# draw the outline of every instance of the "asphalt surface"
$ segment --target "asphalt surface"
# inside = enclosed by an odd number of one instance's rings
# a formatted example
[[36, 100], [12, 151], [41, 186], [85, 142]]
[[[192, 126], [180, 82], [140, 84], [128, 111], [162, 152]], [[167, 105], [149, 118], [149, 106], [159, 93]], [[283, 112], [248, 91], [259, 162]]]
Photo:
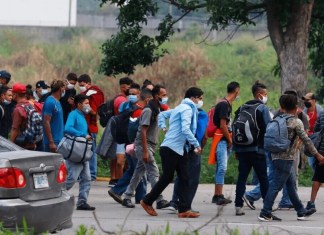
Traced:
[[[128, 209], [117, 203], [107, 194], [108, 189], [107, 182], [93, 182], [89, 198], [89, 204], [96, 207], [95, 213], [87, 211], [79, 211], [75, 210], [73, 216], [73, 228], [59, 232], [59, 234], [75, 234], [80, 225], [85, 225], [87, 229], [93, 229], [95, 234], [105, 234], [105, 232], [115, 232], [125, 234], [143, 233], [148, 234], [165, 231], [168, 225], [171, 233], [184, 232], [192, 232], [198, 229], [200, 234], [220, 234], [229, 234], [233, 231], [238, 230], [240, 235], [245, 234], [253, 234], [254, 231], [258, 231], [258, 234], [266, 234], [268, 230], [270, 234], [324, 234], [324, 188], [320, 188], [317, 198], [316, 204], [317, 212], [305, 221], [297, 221], [297, 213], [293, 210], [277, 211], [273, 213], [283, 220], [280, 222], [259, 222], [257, 218], [260, 212], [262, 205], [262, 199], [255, 203], [256, 210], [251, 210], [245, 206], [245, 216], [236, 216], [234, 202], [223, 207], [210, 203], [213, 195], [214, 186], [210, 184], [203, 184], [199, 185], [198, 191], [193, 203], [193, 209], [200, 211], [201, 215], [199, 218], [191, 219], [181, 219], [175, 214], [168, 210], [157, 210], [158, 216], [152, 217], [145, 212], [139, 204], [133, 209]], [[303, 187], [299, 187], [298, 193], [304, 205], [309, 200], [311, 188]], [[224, 195], [234, 200], [235, 192], [235, 185], [224, 185]], [[173, 185], [169, 185], [163, 194], [164, 198], [169, 200], [172, 195]], [[76, 185], [69, 191], [77, 197], [78, 193], [78, 185]], [[279, 194], [275, 206], [282, 195]], [[247, 187], [249, 190], [252, 186]], [[97, 223], [95, 217], [97, 217]]]

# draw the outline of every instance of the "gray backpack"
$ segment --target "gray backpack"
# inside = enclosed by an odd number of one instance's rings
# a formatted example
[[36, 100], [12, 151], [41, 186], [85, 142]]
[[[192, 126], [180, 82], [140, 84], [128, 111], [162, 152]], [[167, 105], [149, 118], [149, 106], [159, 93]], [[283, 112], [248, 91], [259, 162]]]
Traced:
[[288, 137], [288, 132], [287, 121], [289, 118], [293, 118], [294, 116], [286, 114], [282, 114], [284, 115], [280, 115], [273, 120], [267, 125], [266, 132], [264, 136], [264, 149], [267, 150], [272, 153], [276, 153], [285, 152], [289, 150], [291, 146], [292, 142]]

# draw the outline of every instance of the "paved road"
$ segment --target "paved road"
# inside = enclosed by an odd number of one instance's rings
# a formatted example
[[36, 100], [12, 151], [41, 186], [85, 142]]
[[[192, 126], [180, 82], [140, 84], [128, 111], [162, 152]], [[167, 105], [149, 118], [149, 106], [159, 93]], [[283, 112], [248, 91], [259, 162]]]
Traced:
[[[107, 193], [107, 182], [94, 182], [92, 186], [89, 198], [89, 203], [96, 207], [96, 215], [103, 229], [107, 231], [123, 231], [123, 234], [132, 234], [132, 231], [141, 232], [148, 230], [149, 232], [158, 231], [164, 231], [168, 223], [172, 232], [185, 231], [192, 231], [201, 227], [198, 234], [215, 234], [215, 230], [220, 234], [229, 234], [229, 230], [239, 229], [240, 235], [251, 234], [255, 230], [260, 231], [260, 234], [265, 234], [267, 230], [272, 234], [313, 234], [324, 234], [324, 188], [320, 189], [316, 205], [318, 211], [307, 221], [297, 221], [296, 212], [292, 210], [290, 211], [278, 211], [274, 214], [284, 220], [281, 222], [259, 222], [257, 218], [262, 206], [262, 201], [256, 202], [256, 211], [250, 210], [247, 206], [245, 209], [245, 216], [235, 216], [233, 203], [224, 207], [220, 207], [211, 203], [211, 198], [213, 194], [213, 185], [204, 184], [199, 186], [197, 195], [193, 204], [193, 209], [201, 211], [201, 217], [194, 219], [179, 219], [176, 214], [172, 214], [171, 211], [163, 210], [158, 210], [158, 217], [148, 216], [139, 204], [133, 209], [128, 209], [115, 202]], [[73, 217], [73, 228], [59, 232], [65, 235], [75, 234], [76, 229], [82, 224], [95, 229], [95, 234], [105, 234], [99, 227], [95, 220], [92, 212], [82, 211], [75, 211]], [[305, 205], [309, 197], [311, 188], [304, 188], [299, 188], [299, 195]], [[235, 193], [235, 185], [225, 185], [225, 195], [230, 196], [233, 200]], [[173, 185], [169, 185], [163, 196], [167, 199], [171, 198]], [[76, 185], [70, 192], [77, 196], [78, 186]], [[221, 216], [216, 216], [219, 211]]]

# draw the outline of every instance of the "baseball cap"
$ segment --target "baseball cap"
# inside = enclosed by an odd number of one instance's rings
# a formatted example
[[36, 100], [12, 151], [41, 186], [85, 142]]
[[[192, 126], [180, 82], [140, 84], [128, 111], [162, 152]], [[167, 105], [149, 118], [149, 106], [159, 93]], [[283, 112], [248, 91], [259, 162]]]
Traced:
[[25, 94], [26, 92], [26, 85], [21, 83], [15, 83], [12, 88], [12, 92], [15, 93]]
[[307, 100], [316, 99], [316, 95], [315, 97], [314, 93], [310, 92], [308, 93], [302, 97], [303, 100]]
[[0, 78], [4, 78], [6, 81], [6, 83], [10, 83], [9, 82], [11, 78], [11, 74], [5, 70], [1, 70], [3, 71], [0, 71]]
[[41, 80], [36, 83], [36, 88], [41, 88], [46, 89], [50, 87], [44, 82], [46, 81]]

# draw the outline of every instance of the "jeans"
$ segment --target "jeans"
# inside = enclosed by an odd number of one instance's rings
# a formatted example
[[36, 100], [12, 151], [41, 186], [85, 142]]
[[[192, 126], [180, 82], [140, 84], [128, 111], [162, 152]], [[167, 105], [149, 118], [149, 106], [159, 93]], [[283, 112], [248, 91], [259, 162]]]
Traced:
[[[126, 190], [123, 195], [124, 195], [124, 198], [131, 199], [131, 198], [134, 194], [135, 191], [142, 179], [146, 172], [147, 178], [150, 183], [152, 188], [153, 188], [159, 179], [159, 170], [154, 157], [154, 150], [152, 147], [148, 147], [149, 151], [149, 162], [147, 163], [146, 164], [143, 160], [143, 150], [142, 146], [136, 145], [135, 148], [135, 153], [137, 160], [137, 162], [135, 170], [131, 178], [129, 185], [128, 185]], [[157, 201], [158, 201], [162, 200], [162, 196], [158, 196]]]
[[91, 186], [91, 178], [90, 174], [89, 163], [88, 161], [83, 163], [75, 163], [68, 160], [65, 160], [65, 162], [67, 169], [68, 174], [67, 178], [66, 185], [67, 190], [71, 189], [75, 183], [79, 180], [79, 193], [78, 197], [77, 206], [79, 206], [85, 203], [87, 203], [87, 200]]
[[[126, 160], [128, 164], [128, 168], [127, 169], [124, 173], [122, 177], [118, 181], [117, 185], [115, 185], [112, 189], [112, 191], [119, 195], [121, 195], [126, 191], [127, 187], [130, 183], [132, 177], [134, 173], [138, 160], [134, 157], [130, 156], [126, 153]], [[139, 203], [146, 194], [147, 183], [146, 182], [146, 176], [144, 175], [136, 188], [135, 201]]]
[[227, 163], [230, 156], [230, 152], [227, 148], [228, 145], [226, 140], [222, 140], [218, 143], [216, 151], [217, 160], [216, 158], [215, 180], [215, 184], [222, 185], [224, 184], [224, 179], [227, 168]]
[[190, 203], [188, 201], [188, 197], [187, 197], [189, 190], [188, 178], [189, 178], [187, 169], [188, 159], [187, 155], [182, 156], [178, 154], [174, 151], [168, 147], [162, 146], [160, 148], [160, 152], [162, 163], [163, 174], [161, 175], [160, 179], [152, 189], [143, 199], [144, 203], [149, 204], [147, 205], [152, 205], [153, 203], [170, 183], [171, 183], [174, 177], [174, 173], [177, 172], [177, 176], [179, 177], [179, 188], [178, 192], [179, 202], [178, 209], [179, 213], [187, 211], [191, 209]]
[[313, 171], [314, 172], [315, 172], [316, 164], [315, 165], [316, 159], [314, 156], [310, 156], [309, 158], [308, 156], [308, 162], [310, 166]]
[[[260, 184], [258, 183], [252, 190], [245, 192], [245, 195], [248, 200], [253, 202], [258, 200], [262, 197], [260, 189]], [[271, 158], [271, 153], [266, 151], [265, 151], [265, 156], [267, 168], [268, 182], [269, 185], [272, 180], [273, 178], [273, 164]]]
[[244, 202], [242, 198], [245, 192], [246, 188], [246, 182], [249, 174], [252, 168], [252, 166], [254, 170], [258, 177], [260, 184], [260, 191], [261, 189], [262, 198], [265, 198], [268, 188], [268, 183], [267, 170], [266, 159], [265, 155], [258, 154], [254, 152], [240, 152], [242, 153], [237, 153], [239, 163], [238, 168], [239, 173], [236, 188], [235, 207], [243, 207]]
[[96, 180], [97, 176], [97, 156], [95, 150], [96, 152], [96, 138], [97, 134], [93, 133], [91, 133], [91, 135], [93, 142], [92, 149], [91, 149], [93, 153], [93, 154], [89, 162], [91, 178], [91, 180]]
[[[292, 205], [292, 204], [289, 197], [286, 185], [285, 185], [283, 189], [282, 195], [283, 194], [278, 206], [281, 207], [288, 207]], [[300, 160], [300, 158], [299, 157], [295, 159], [293, 163], [294, 172], [296, 173], [296, 190], [297, 192], [298, 180], [298, 167]], [[295, 154], [299, 156], [299, 154], [300, 153]]]
[[[191, 205], [197, 191], [197, 190], [199, 183], [200, 174], [201, 168], [201, 156], [197, 154], [193, 151], [188, 152], [188, 163], [187, 172], [190, 176], [188, 180], [189, 188], [188, 195], [188, 202]], [[177, 176], [175, 181], [173, 193], [172, 197], [172, 201], [178, 204], [179, 195], [180, 181], [179, 177]]]
[[262, 208], [261, 212], [268, 215], [271, 214], [273, 205], [276, 198], [280, 190], [282, 190], [283, 186], [286, 184], [287, 189], [289, 197], [294, 207], [298, 214], [302, 214], [306, 212], [306, 211], [301, 202], [298, 196], [296, 189], [296, 175], [294, 171], [293, 164], [293, 160], [284, 160], [278, 159], [273, 161], [273, 165], [274, 169], [273, 174], [273, 179], [270, 183], [268, 191], [264, 201], [263, 210]]

